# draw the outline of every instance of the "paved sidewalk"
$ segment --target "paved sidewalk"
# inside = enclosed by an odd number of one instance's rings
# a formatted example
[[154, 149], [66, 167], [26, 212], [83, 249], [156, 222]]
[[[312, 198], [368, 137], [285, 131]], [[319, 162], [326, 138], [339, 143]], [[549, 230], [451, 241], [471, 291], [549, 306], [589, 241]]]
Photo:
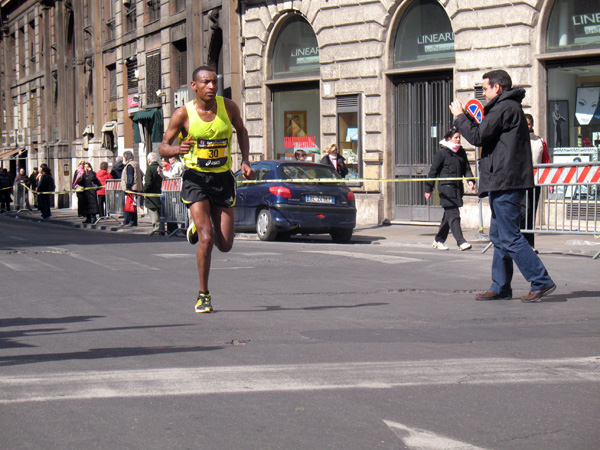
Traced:
[[[437, 224], [427, 225], [418, 225], [393, 223], [389, 225], [364, 225], [356, 227], [351, 243], [408, 247], [430, 248], [437, 230]], [[141, 235], [149, 235], [153, 229], [149, 216], [142, 216], [138, 214], [138, 227], [121, 227], [122, 218], [112, 217], [100, 220], [96, 225], [83, 224], [83, 218], [77, 216], [77, 210], [66, 209], [53, 209], [51, 218], [44, 221], [38, 211], [16, 213], [12, 211], [3, 215], [19, 220], [37, 221], [78, 228]], [[541, 233], [536, 235], [536, 247], [541, 254], [551, 253], [585, 255], [591, 257], [600, 252], [600, 236], [571, 234], [553, 234]], [[478, 230], [463, 229], [464, 236], [473, 246], [472, 251], [483, 251], [488, 244], [489, 240], [477, 240]], [[304, 239], [331, 242], [329, 235], [311, 235], [307, 237], [297, 236], [291, 240], [299, 240]], [[237, 233], [235, 239], [248, 240], [258, 240], [255, 233]], [[447, 243], [451, 252], [458, 250], [454, 240], [450, 234]], [[158, 239], [167, 237], [155, 234], [148, 239]], [[183, 238], [185, 233], [178, 233], [178, 238]], [[488, 229], [483, 229], [486, 234]]]

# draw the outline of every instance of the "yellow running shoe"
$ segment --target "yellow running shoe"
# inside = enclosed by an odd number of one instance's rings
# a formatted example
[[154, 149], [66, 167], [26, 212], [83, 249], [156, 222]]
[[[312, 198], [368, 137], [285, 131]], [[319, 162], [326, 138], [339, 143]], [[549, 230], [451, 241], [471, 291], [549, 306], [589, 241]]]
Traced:
[[189, 243], [193, 245], [197, 243], [198, 241], [198, 235], [197, 230], [194, 223], [193, 222], [188, 226], [187, 233], [187, 239]]
[[195, 308], [195, 312], [200, 313], [209, 313], [213, 311], [211, 303], [211, 293], [199, 293], [197, 301]]

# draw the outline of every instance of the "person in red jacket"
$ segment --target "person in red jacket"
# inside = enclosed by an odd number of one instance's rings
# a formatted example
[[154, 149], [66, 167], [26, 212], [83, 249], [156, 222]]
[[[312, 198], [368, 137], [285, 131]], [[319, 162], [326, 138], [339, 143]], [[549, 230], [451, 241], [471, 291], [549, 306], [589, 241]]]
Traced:
[[100, 170], [96, 174], [97, 179], [98, 179], [103, 187], [97, 191], [97, 196], [98, 200], [99, 210], [100, 217], [106, 217], [106, 196], [105, 187], [107, 179], [113, 179], [112, 175], [108, 171], [108, 162], [102, 162], [100, 165]]

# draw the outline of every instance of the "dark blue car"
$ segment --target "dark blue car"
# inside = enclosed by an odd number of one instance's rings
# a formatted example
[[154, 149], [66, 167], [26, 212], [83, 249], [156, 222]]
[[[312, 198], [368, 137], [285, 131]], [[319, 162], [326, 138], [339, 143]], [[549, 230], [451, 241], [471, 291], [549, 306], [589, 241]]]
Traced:
[[[320, 164], [296, 161], [278, 160], [280, 161], [259, 161], [251, 164], [255, 174], [254, 182], [246, 183], [240, 171], [235, 174], [237, 185], [237, 195], [235, 207], [235, 225], [236, 231], [256, 230], [258, 237], [265, 241], [288, 237], [294, 234], [329, 233], [335, 242], [349, 242], [356, 224], [356, 210], [354, 193], [342, 182], [320, 182], [311, 180], [341, 180], [340, 176], [332, 167]], [[288, 180], [303, 180], [300, 182], [293, 182]]]

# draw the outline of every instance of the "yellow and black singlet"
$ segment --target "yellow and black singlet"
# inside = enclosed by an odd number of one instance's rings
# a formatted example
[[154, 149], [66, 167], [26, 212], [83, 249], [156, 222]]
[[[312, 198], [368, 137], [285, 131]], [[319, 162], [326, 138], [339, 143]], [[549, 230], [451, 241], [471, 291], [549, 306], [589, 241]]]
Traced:
[[[223, 97], [216, 95], [217, 107], [217, 113], [215, 119], [210, 122], [203, 121], [198, 114], [193, 100], [185, 104], [189, 120], [189, 133], [192, 137], [194, 142], [189, 152], [182, 157], [186, 168], [200, 172], [208, 172], [217, 173], [229, 171], [232, 165], [231, 150], [232, 126], [225, 105]], [[180, 134], [179, 138], [180, 144], [184, 138]]]

